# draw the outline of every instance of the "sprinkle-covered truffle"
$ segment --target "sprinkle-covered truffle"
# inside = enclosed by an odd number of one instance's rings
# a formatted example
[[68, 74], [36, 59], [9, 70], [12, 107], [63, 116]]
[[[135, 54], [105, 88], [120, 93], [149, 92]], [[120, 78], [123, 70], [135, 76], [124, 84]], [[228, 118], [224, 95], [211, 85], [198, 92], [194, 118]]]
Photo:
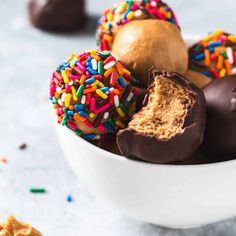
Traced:
[[138, 20], [149, 19], [153, 19], [151, 18], [167, 21], [174, 24], [178, 26], [178, 23], [174, 13], [170, 7], [165, 3], [160, 0], [141, 0], [137, 1], [127, 0], [126, 1], [122, 1], [105, 10], [104, 11], [102, 17], [98, 20], [97, 39], [97, 43], [102, 50], [111, 50], [112, 48], [114, 38], [119, 29], [124, 25], [131, 21]]
[[130, 72], [125, 68], [123, 64], [114, 57], [111, 53], [106, 51], [93, 50], [77, 55], [73, 54], [70, 58], [59, 66], [52, 76], [50, 84], [50, 99], [56, 112], [58, 118], [58, 122], [72, 130], [78, 135], [88, 140], [96, 140], [100, 139], [102, 134], [111, 133], [121, 128], [125, 128], [127, 123], [130, 119], [135, 111], [136, 107], [137, 91], [132, 85], [135, 81]]
[[225, 32], [222, 30], [217, 30], [216, 32], [210, 33], [204, 38], [197, 43], [189, 49], [190, 69], [200, 72], [205, 75], [211, 77], [212, 79], [219, 78], [229, 75], [236, 74], [236, 36]]

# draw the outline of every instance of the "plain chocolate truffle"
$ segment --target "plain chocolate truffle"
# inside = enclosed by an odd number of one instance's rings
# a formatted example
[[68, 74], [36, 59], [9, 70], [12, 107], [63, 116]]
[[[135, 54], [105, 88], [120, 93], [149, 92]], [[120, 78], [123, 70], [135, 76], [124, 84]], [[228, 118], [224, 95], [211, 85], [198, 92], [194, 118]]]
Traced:
[[206, 108], [204, 96], [201, 90], [178, 73], [163, 71], [152, 68], [150, 72], [150, 83], [144, 105], [140, 112], [136, 113], [126, 129], [119, 131], [117, 137], [118, 146], [122, 154], [129, 158], [134, 158], [154, 163], [169, 163], [184, 160], [188, 158], [199, 148], [202, 143], [205, 129], [205, 108]]
[[28, 8], [31, 22], [34, 26], [43, 30], [50, 31], [63, 32], [67, 32], [72, 31], [78, 29], [84, 24], [85, 20], [85, 0], [69, 0], [71, 1], [63, 0], [30, 0], [28, 6]]
[[139, 79], [139, 86], [147, 89], [148, 79], [148, 74], [149, 70], [153, 65], [159, 69], [173, 71], [183, 74], [187, 71], [188, 63], [188, 53], [182, 37], [178, 28], [174, 25], [168, 22], [154, 19], [150, 19], [148, 20], [144, 20], [134, 21], [127, 24], [120, 29], [115, 38], [112, 50], [117, 57], [122, 61], [133, 74], [136, 79]]
[[217, 161], [221, 161], [236, 158], [236, 75], [223, 78], [214, 80], [207, 86], [203, 90], [206, 99], [207, 109], [207, 122], [206, 131], [204, 139], [204, 144], [203, 148], [213, 158]]

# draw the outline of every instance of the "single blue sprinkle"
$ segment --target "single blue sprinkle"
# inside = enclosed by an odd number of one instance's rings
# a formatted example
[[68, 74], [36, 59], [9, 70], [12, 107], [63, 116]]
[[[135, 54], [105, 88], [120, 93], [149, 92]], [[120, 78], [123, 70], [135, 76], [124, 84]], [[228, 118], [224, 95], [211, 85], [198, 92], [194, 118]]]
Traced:
[[87, 62], [86, 65], [86, 67], [92, 67], [92, 63], [91, 62]]
[[104, 123], [105, 128], [110, 131], [113, 132], [114, 130], [113, 126], [108, 122]]
[[97, 71], [93, 70], [91, 67], [87, 67], [87, 71], [88, 70], [90, 74], [95, 75], [97, 75]]
[[91, 84], [91, 83], [95, 82], [96, 79], [94, 78], [90, 78], [86, 80], [85, 81], [86, 84]]
[[130, 11], [131, 10], [127, 10], [124, 15], [123, 14], [122, 20], [125, 20]]
[[83, 111], [79, 111], [79, 114], [84, 117], [87, 118], [88, 118], [88, 114], [87, 113]]
[[126, 86], [126, 84], [125, 84], [123, 79], [120, 77], [118, 78], [118, 82], [124, 89]]
[[210, 76], [210, 73], [208, 71], [205, 71], [201, 73], [204, 74], [206, 76]]
[[112, 28], [112, 24], [111, 23], [107, 23], [107, 24], [110, 30]]
[[215, 49], [214, 47], [210, 47], [209, 50], [210, 53], [212, 53], [216, 50]]
[[101, 23], [100, 19], [98, 19], [97, 22], [98, 25], [102, 24]]
[[221, 44], [221, 42], [219, 41], [215, 41], [210, 43], [209, 42], [208, 47], [214, 47], [222, 45]]
[[91, 62], [92, 60], [92, 58], [90, 57], [88, 57], [87, 62]]
[[91, 133], [89, 134], [84, 134], [84, 138], [88, 140], [89, 140], [93, 139], [96, 135], [97, 134]]
[[74, 104], [74, 108], [77, 110], [83, 110], [84, 106], [85, 105], [80, 104], [76, 104], [75, 106]]
[[74, 116], [74, 111], [69, 110], [68, 112], [67, 110], [67, 115], [72, 116]]
[[109, 91], [109, 87], [104, 87], [100, 88], [101, 91], [105, 93]]
[[199, 60], [204, 59], [205, 56], [204, 53], [200, 53], [202, 54], [199, 54], [193, 58], [196, 60]]
[[70, 195], [68, 195], [66, 199], [68, 203], [69, 202], [72, 202], [73, 200], [72, 196]]

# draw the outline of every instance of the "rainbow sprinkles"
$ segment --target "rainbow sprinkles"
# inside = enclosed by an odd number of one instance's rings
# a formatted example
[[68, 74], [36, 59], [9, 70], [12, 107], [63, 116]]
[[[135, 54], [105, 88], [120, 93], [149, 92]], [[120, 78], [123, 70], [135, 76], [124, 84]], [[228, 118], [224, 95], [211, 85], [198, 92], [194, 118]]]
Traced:
[[136, 81], [122, 63], [115, 58], [109, 51], [92, 50], [78, 55], [74, 54], [65, 62], [61, 64], [53, 74], [50, 83], [50, 100], [56, 112], [58, 118], [58, 122], [67, 127], [83, 138], [89, 140], [100, 140], [103, 134], [113, 132], [121, 128], [125, 128], [136, 109], [136, 103], [138, 92], [136, 88], [132, 86]]

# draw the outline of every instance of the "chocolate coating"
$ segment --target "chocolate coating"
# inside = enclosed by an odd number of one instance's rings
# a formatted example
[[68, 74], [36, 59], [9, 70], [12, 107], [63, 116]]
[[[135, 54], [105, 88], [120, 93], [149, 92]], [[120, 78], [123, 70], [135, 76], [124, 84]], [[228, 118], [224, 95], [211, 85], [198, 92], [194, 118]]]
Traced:
[[207, 109], [207, 126], [205, 135], [203, 148], [207, 154], [211, 154], [212, 158], [216, 161], [221, 161], [236, 158], [236, 75], [223, 78], [212, 81], [210, 84], [203, 89], [204, 94], [206, 99]]
[[173, 71], [183, 74], [187, 71], [188, 63], [188, 53], [182, 37], [177, 27], [169, 22], [152, 19], [135, 21], [134, 21], [127, 24], [120, 29], [115, 38], [112, 50], [117, 57], [121, 60], [139, 81], [138, 86], [140, 87], [147, 88], [148, 82], [148, 74], [149, 70], [153, 65], [159, 69]]
[[205, 107], [206, 109], [205, 100], [202, 91], [183, 77], [183, 76], [177, 73], [157, 70], [155, 67], [150, 70], [150, 81], [148, 97], [150, 97], [150, 89], [152, 88], [154, 79], [158, 76], [163, 76], [171, 80], [190, 91], [194, 103], [188, 111], [183, 124], [183, 132], [168, 139], [160, 139], [155, 136], [149, 135], [145, 135], [129, 127], [123, 130], [120, 130], [117, 135], [117, 140], [118, 146], [122, 154], [127, 157], [130, 158], [134, 157], [138, 159], [154, 163], [170, 163], [184, 160], [191, 156], [200, 146], [202, 144], [205, 128]]
[[43, 30], [50, 31], [63, 32], [67, 32], [75, 30], [82, 26], [85, 21], [85, 0], [69, 0], [71, 1], [63, 0], [47, 0], [43, 1], [37, 0], [31, 0], [28, 5], [28, 8], [31, 22], [34, 26]]

